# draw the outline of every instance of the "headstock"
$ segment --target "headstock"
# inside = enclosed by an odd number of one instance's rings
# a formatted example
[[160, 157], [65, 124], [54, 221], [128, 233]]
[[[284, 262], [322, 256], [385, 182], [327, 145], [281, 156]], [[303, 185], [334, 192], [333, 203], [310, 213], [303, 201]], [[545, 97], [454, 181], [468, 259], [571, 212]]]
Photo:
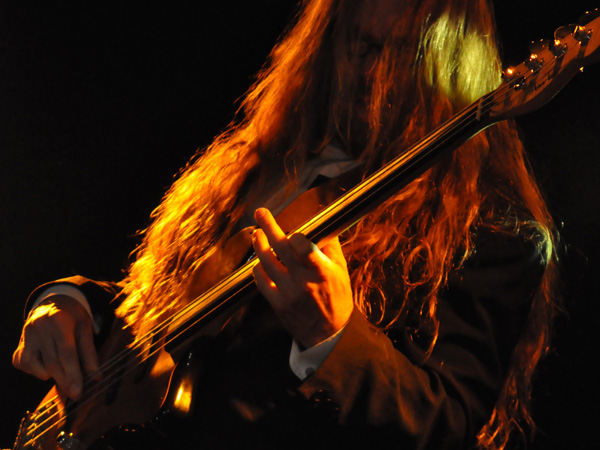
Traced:
[[583, 14], [580, 23], [559, 27], [554, 34], [554, 39], [534, 42], [530, 45], [530, 58], [516, 67], [507, 68], [504, 72], [502, 85], [492, 93], [492, 102], [489, 112], [489, 118], [493, 122], [520, 115], [534, 110], [540, 107], [550, 100], [573, 76], [585, 66], [600, 61], [600, 11], [596, 9]]

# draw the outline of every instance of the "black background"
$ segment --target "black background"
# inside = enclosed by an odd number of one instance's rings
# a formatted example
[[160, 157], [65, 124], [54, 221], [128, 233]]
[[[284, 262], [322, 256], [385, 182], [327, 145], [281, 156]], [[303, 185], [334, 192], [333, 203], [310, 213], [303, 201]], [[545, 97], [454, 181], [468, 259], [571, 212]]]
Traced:
[[[149, 215], [179, 169], [196, 149], [203, 147], [232, 119], [234, 101], [242, 95], [293, 12], [293, 0], [195, 2], [158, 6], [151, 2], [133, 0], [109, 5], [103, 2], [48, 1], [0, 2], [0, 278], [2, 310], [0, 317], [0, 361], [1, 387], [0, 447], [11, 446], [22, 413], [36, 405], [50, 385], [13, 370], [10, 361], [22, 326], [22, 306], [29, 292], [44, 281], [79, 273], [98, 279], [118, 280], [137, 241], [135, 231], [146, 226]], [[559, 319], [552, 353], [539, 373], [534, 396], [535, 411], [541, 430], [532, 449], [587, 448], [597, 435], [595, 419], [598, 414], [598, 292], [594, 285], [600, 276], [599, 243], [596, 233], [600, 204], [600, 66], [586, 68], [545, 108], [518, 120], [536, 172], [557, 221], [564, 222], [563, 239], [570, 244], [570, 262], [564, 271], [566, 314]], [[584, 10], [598, 6], [598, 1], [527, 1], [500, 0], [496, 8], [506, 61], [516, 64], [526, 57], [528, 41], [551, 36], [554, 28], [576, 20]]]

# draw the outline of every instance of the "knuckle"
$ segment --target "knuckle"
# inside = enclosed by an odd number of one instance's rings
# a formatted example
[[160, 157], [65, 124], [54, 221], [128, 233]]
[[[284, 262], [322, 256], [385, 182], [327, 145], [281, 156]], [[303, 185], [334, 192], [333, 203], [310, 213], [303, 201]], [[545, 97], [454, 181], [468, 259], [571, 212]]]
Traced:
[[37, 335], [38, 329], [42, 327], [41, 326], [40, 319], [36, 319], [35, 321], [31, 322], [28, 321], [23, 329], [22, 335], [21, 337], [21, 341], [26, 341], [31, 340], [34, 335]]
[[16, 351], [13, 357], [13, 363], [17, 367], [21, 369], [25, 369], [29, 368], [34, 365], [37, 360], [37, 353], [26, 349], [23, 349], [17, 353]]
[[23, 351], [17, 355], [17, 351], [13, 356], [13, 364], [18, 368], [22, 369], [27, 367], [30, 366], [33, 360], [33, 356], [29, 352]]
[[12, 362], [13, 366], [19, 369], [23, 366], [21, 366], [22, 362], [22, 357], [21, 353], [19, 349], [17, 349], [13, 354], [12, 358]]

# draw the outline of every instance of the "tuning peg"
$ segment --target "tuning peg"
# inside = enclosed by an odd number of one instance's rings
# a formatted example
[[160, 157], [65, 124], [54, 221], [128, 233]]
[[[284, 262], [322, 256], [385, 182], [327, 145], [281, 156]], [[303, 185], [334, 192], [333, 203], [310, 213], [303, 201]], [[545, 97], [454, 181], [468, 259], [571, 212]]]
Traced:
[[514, 67], [509, 67], [503, 71], [502, 76], [504, 82], [514, 89], [518, 90], [522, 89], [525, 85], [525, 77], [518, 71]]
[[539, 70], [542, 66], [544, 62], [543, 54], [550, 49], [551, 43], [549, 40], [542, 40], [538, 41], [533, 41], [529, 47], [530, 53], [531, 51], [529, 60], [525, 62], [525, 65], [531, 70], [535, 72]]
[[591, 38], [592, 31], [587, 29], [583, 26], [579, 25], [577, 25], [573, 33], [573, 37], [578, 41], [582, 43], [586, 41], [589, 41]]
[[540, 70], [543, 65], [543, 59], [541, 59], [537, 53], [532, 53], [529, 58], [525, 63], [526, 67], [532, 71], [532, 72], [536, 72]]
[[502, 73], [502, 77], [506, 82], [510, 81], [518, 75], [513, 67], [508, 67], [510, 68], [506, 68]]
[[600, 17], [600, 10], [596, 8], [596, 9], [589, 11], [588, 11], [581, 16], [578, 21], [578, 24], [585, 26], [586, 25], [595, 19], [599, 17]]
[[559, 57], [563, 56], [566, 52], [568, 47], [567, 44], [566, 44], [561, 41], [557, 39], [555, 39], [550, 49], [554, 56]]
[[572, 24], [560, 27], [554, 32], [554, 36], [555, 40], [562, 40], [567, 37], [573, 35], [578, 25]]
[[589, 31], [582, 25], [571, 24], [559, 28], [554, 32], [555, 41], [563, 41], [566, 37], [571, 36], [578, 41], [581, 42], [589, 40], [591, 35], [591, 30]]
[[560, 57], [566, 53], [568, 46], [563, 40], [569, 36], [572, 36], [577, 26], [578, 25], [568, 25], [558, 28], [554, 33], [554, 40], [550, 49], [556, 57]]

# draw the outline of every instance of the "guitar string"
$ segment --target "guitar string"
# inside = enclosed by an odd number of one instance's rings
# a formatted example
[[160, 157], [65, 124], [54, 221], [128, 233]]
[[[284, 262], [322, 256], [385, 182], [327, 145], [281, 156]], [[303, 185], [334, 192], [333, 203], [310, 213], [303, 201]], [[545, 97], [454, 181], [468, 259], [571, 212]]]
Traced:
[[[88, 392], [86, 397], [78, 401], [76, 406], [67, 412], [68, 407], [66, 404], [52, 414], [41, 423], [35, 423], [35, 428], [30, 431], [35, 431], [57, 416], [59, 418], [25, 444], [41, 437], [59, 423], [85, 406], [99, 394], [103, 393], [117, 383], [126, 373], [130, 373], [136, 366], [145, 362], [159, 351], [202, 321], [211, 311], [206, 312], [202, 311], [208, 293], [219, 290], [219, 287], [232, 277], [230, 276], [216, 285], [165, 320], [154, 327], [144, 336], [112, 357], [95, 371], [84, 376], [84, 385], [89, 383], [99, 375], [103, 378], [95, 385], [92, 393]], [[515, 85], [549, 75], [557, 60], [556, 56], [548, 61], [544, 61], [536, 71], [528, 70], [525, 75], [519, 75], [504, 83], [495, 90], [485, 95], [457, 114], [464, 117], [457, 121], [450, 119], [450, 124], [444, 124], [425, 137], [424, 140], [433, 133], [448, 127], [438, 142], [442, 141], [449, 136], [452, 137], [473, 123], [479, 120], [479, 115], [491, 112], [495, 106], [507, 100], [511, 92], [515, 91]], [[163, 345], [161, 338], [147, 348], [148, 343], [161, 334], [171, 326], [188, 314], [201, 314], [201, 317], [194, 315], [195, 320]], [[56, 395], [38, 407], [47, 410], [60, 396]], [[234, 273], [242, 271], [257, 258], [245, 264]], [[495, 98], [499, 101], [493, 102], [483, 101]], [[144, 357], [143, 355], [145, 348], [148, 352]], [[114, 378], [121, 373], [119, 380]], [[141, 351], [136, 355], [135, 350]], [[199, 309], [198, 313], [192, 312]], [[132, 366], [127, 370], [127, 365]], [[136, 358], [142, 357], [141, 361]]]
[[[477, 101], [464, 109], [466, 110], [481, 102], [484, 98], [498, 94], [500, 94], [500, 91], [506, 88], [510, 89], [516, 83], [512, 80], [505, 83], [494, 91], [488, 94], [483, 96]], [[521, 78], [524, 81], [531, 77], [536, 75], [539, 76], [542, 71], [542, 69], [547, 68], [544, 61], [537, 72], [526, 70], [526, 74]], [[96, 376], [93, 374], [103, 371], [107, 371], [111, 364], [109, 359], [98, 371], [92, 373], [87, 376], [88, 380]], [[128, 356], [128, 353], [132, 353], [127, 347], [121, 354], [117, 354], [112, 358], [115, 365], [119, 360], [121, 355], [124, 357]], [[165, 320], [165, 326], [170, 326], [174, 320], [172, 317]], [[196, 303], [201, 303], [200, 301], [191, 302], [189, 306], [194, 309], [197, 307]], [[153, 339], [153, 337], [156, 333], [155, 331], [151, 331], [149, 337], [144, 340]], [[55, 400], [59, 396], [55, 396], [48, 401], [46, 405]], [[182, 315], [186, 314], [190, 311], [184, 311], [185, 307], [182, 310]], [[478, 115], [481, 111], [481, 108], [476, 108]], [[144, 341], [140, 340], [140, 345], [145, 345]], [[554, 61], [558, 58], [553, 58], [555, 59], [550, 61]], [[458, 114], [462, 115], [464, 111]], [[179, 314], [178, 312], [173, 317]], [[158, 327], [160, 329], [160, 323]]]
[[[169, 339], [163, 344], [158, 341], [152, 344], [149, 351], [146, 355], [138, 354], [133, 357], [123, 365], [101, 381], [107, 381], [108, 385], [100, 387], [97, 384], [93, 392], [87, 392], [87, 397], [79, 401], [74, 409], [65, 413], [64, 417], [60, 417], [61, 414], [67, 409], [66, 405], [54, 412], [41, 423], [32, 423], [36, 427], [32, 430], [28, 430], [26, 434], [31, 434], [31, 431], [35, 431], [57, 416], [59, 416], [57, 420], [49, 424], [47, 428], [41, 431], [27, 442], [26, 445], [41, 437], [59, 423], [66, 420], [68, 414], [73, 414], [83, 407], [97, 396], [101, 394], [118, 382], [138, 366], [146, 361], [162, 350], [166, 346], [188, 330], [193, 328], [199, 323], [201, 323], [210, 312], [210, 310], [204, 314], [201, 313], [196, 316], [196, 320], [180, 332]], [[134, 352], [127, 348], [123, 353], [133, 354]], [[114, 379], [114, 375], [119, 375], [119, 379]], [[140, 360], [135, 359], [141, 356]], [[44, 404], [48, 405], [50, 401]], [[59, 396], [54, 396], [55, 399]]]
[[[140, 340], [140, 346], [146, 341], [153, 338], [158, 332], [162, 332], [163, 324], [167, 327], [171, 325], [175, 319], [174, 318], [177, 314], [184, 315], [190, 312], [183, 309], [182, 310], [155, 327], [155, 329], [151, 330], [148, 334], [148, 338], [145, 338], [145, 341]], [[468, 106], [464, 110], [460, 112], [457, 116], [464, 115], [465, 111], [471, 108], [476, 108], [478, 112], [481, 109], [476, 107], [483, 99], [490, 95], [496, 94], [500, 94], [501, 89], [507, 86], [507, 83], [505, 83], [496, 90], [486, 95], [482, 96], [479, 100]], [[110, 367], [110, 360], [105, 363], [103, 368], [100, 369], [103, 371], [107, 371]], [[196, 305], [193, 301], [187, 306], [189, 306], [195, 309]], [[95, 372], [92, 372], [88, 378], [92, 378], [95, 376]], [[112, 358], [114, 359], [119, 357], [119, 353]], [[440, 143], [443, 139], [441, 137], [438, 143]], [[525, 80], [528, 77], [524, 77]], [[473, 111], [469, 111], [470, 114]], [[443, 125], [441, 128], [445, 127]], [[426, 137], [424, 140], [428, 139]], [[458, 122], [460, 126], [460, 122]]]
[[[108, 372], [112, 366], [117, 364], [134, 353], [134, 350], [146, 345], [146, 343], [167, 328], [174, 322], [185, 315], [202, 306], [203, 299], [206, 295], [203, 295], [155, 327], [133, 347], [128, 347], [122, 351], [106, 363], [98, 370], [86, 376], [87, 383], [99, 373]], [[450, 126], [443, 136], [452, 135], [456, 134], [455, 129], [471, 124], [474, 120], [470, 117], [473, 113], [477, 113], [476, 121], [482, 108], [486, 108], [485, 113], [493, 107], [480, 104], [486, 96], [483, 97], [467, 107], [458, 116], [464, 115], [466, 119], [464, 122], [457, 121]], [[112, 381], [109, 379], [128, 366], [125, 364], [109, 375], [106, 375], [104, 379], [108, 380], [108, 386], [97, 389], [94, 396], [79, 401], [79, 407], [83, 406], [97, 395], [103, 392], [117, 382], [117, 380]], [[504, 95], [503, 90], [510, 91], [516, 82], [511, 82], [505, 83], [496, 90], [487, 95], [493, 97]], [[209, 312], [188, 326], [169, 341], [169, 343], [204, 319]], [[167, 344], [159, 344], [158, 342], [154, 345], [159, 345], [158, 349], [148, 354], [141, 362], [144, 362]], [[534, 73], [530, 72], [521, 79], [524, 81], [531, 76], [540, 75], [542, 71], [541, 69]], [[55, 396], [44, 405], [52, 403], [59, 396]], [[54, 415], [62, 413], [67, 407], [63, 407], [63, 409], [56, 412]], [[77, 407], [69, 413], [73, 413], [78, 409]], [[446, 128], [443, 124], [441, 128]], [[45, 422], [53, 417], [49, 417]], [[43, 424], [35, 427], [37, 428]]]
[[[127, 347], [106, 363], [98, 370], [86, 376], [87, 382], [94, 378], [98, 373], [107, 372], [114, 366], [134, 354], [134, 350], [144, 346], [157, 335], [172, 325], [172, 323], [196, 309], [201, 307], [206, 295], [203, 295], [192, 302], [155, 327], [135, 345], [131, 347]], [[487, 106], [480, 103], [487, 97], [483, 97], [465, 108], [459, 115], [465, 116], [463, 121], [456, 121], [450, 125], [444, 133], [442, 138], [449, 135], [451, 136], [458, 133], [454, 130], [464, 128], [474, 122], [472, 116], [475, 112], [477, 121], [478, 112], [483, 108], [485, 113], [489, 112], [494, 105]], [[99, 394], [101, 394], [119, 380], [112, 380], [110, 379], [123, 370], [127, 373], [130, 371], [126, 371], [127, 363], [119, 367], [112, 374], [103, 375], [103, 380], [107, 380], [108, 385], [103, 387], [97, 385], [92, 396], [79, 401], [77, 406], [73, 410], [68, 412], [61, 420], [66, 420], [66, 415], [75, 413], [80, 408], [84, 406]], [[486, 95], [492, 97], [500, 97], [511, 90], [516, 82], [511, 82], [505, 83], [496, 90]], [[168, 341], [169, 343], [203, 320], [211, 312], [208, 312], [188, 326], [183, 330]], [[153, 345], [157, 346], [156, 350], [150, 352], [144, 357], [140, 363], [142, 363], [162, 349], [166, 345], [158, 341]], [[35, 427], [37, 429], [46, 422], [67, 409], [66, 406], [59, 410], [41, 424]], [[524, 82], [529, 77], [542, 74], [542, 67], [536, 73], [529, 72], [522, 79]], [[38, 438], [55, 425], [53, 423], [48, 429], [41, 432]], [[47, 405], [53, 401], [49, 400], [45, 405]], [[135, 357], [131, 361], [133, 362], [137, 361]], [[447, 128], [443, 124], [441, 128]], [[135, 356], [141, 356], [141, 353]], [[55, 400], [57, 396], [52, 398]]]
[[[179, 334], [170, 339], [169, 342], [172, 342], [172, 340], [177, 338], [180, 334], [184, 333], [189, 329], [194, 327], [197, 323], [203, 321], [205, 316], [198, 318], [195, 322], [191, 324]], [[98, 394], [102, 393], [104, 389], [107, 389], [110, 385], [117, 381], [110, 381], [110, 377], [107, 376], [106, 379], [109, 385], [105, 388], [101, 388], [97, 386], [97, 391], [93, 394]], [[155, 351], [150, 353], [145, 357], [143, 358], [142, 362], [153, 356], [156, 352], [163, 348], [162, 344]], [[80, 401], [80, 407], [84, 406], [87, 402], [92, 400], [95, 395], [91, 395], [93, 396]], [[197, 301], [192, 305], [190, 307], [196, 308], [198, 303], [202, 303], [201, 301]], [[145, 345], [145, 343], [148, 339], [152, 339], [151, 337], [142, 340], [141, 345]], [[106, 364], [103, 366], [103, 370], [107, 371]], [[131, 351], [126, 351], [128, 355], [134, 353]], [[123, 368], [118, 368], [117, 372], [121, 371]], [[53, 417], [51, 415], [45, 422], [49, 420]], [[44, 431], [40, 432], [40, 436], [46, 432]], [[41, 424], [36, 424], [39, 425], [35, 428], [39, 428], [43, 423]], [[469, 111], [470, 115], [472, 115], [474, 111]], [[76, 412], [76, 408], [75, 410], [68, 412], [71, 413]], [[463, 110], [463, 114], [459, 113], [459, 115], [466, 115]], [[59, 414], [63, 411], [61, 410], [56, 412]], [[114, 361], [114, 365], [115, 364], [121, 361]], [[182, 314], [186, 313], [182, 308]], [[169, 323], [164, 326], [168, 326], [171, 324]], [[119, 374], [122, 378], [123, 373]], [[65, 421], [65, 418], [60, 419]], [[121, 358], [114, 358], [115, 360]], [[447, 129], [451, 129], [448, 126]], [[159, 328], [163, 325], [161, 324]]]

